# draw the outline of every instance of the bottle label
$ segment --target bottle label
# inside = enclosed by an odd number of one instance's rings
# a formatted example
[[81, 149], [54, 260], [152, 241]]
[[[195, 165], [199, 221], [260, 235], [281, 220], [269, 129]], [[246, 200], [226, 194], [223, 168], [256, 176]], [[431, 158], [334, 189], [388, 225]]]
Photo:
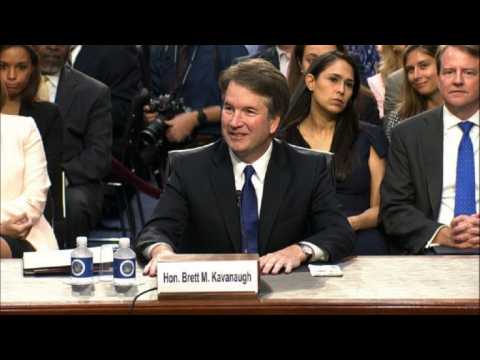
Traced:
[[76, 258], [72, 257], [71, 262], [71, 276], [75, 278], [89, 278], [93, 276], [93, 259], [91, 258]]
[[136, 269], [135, 258], [131, 259], [114, 259], [113, 264], [113, 268], [114, 278], [119, 279], [128, 279], [135, 278], [136, 276]]

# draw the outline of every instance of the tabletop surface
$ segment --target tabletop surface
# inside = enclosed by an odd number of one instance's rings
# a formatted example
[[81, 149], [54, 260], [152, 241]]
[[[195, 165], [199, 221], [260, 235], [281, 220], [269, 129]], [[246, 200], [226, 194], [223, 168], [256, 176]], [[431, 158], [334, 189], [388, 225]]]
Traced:
[[[288, 274], [261, 276], [259, 295], [259, 302], [266, 303], [278, 301], [319, 303], [326, 302], [338, 302], [349, 303], [361, 301], [378, 302], [413, 302], [470, 301], [474, 303], [479, 301], [479, 256], [440, 256], [366, 256], [350, 258], [340, 264], [344, 273], [343, 277], [312, 277], [304, 268]], [[72, 295], [68, 277], [24, 277], [22, 271], [22, 260], [12, 259], [0, 261], [0, 280], [1, 284], [0, 303], [2, 307], [23, 307], [43, 305], [130, 304], [134, 295], [130, 296], [117, 295], [111, 282], [95, 281], [95, 293], [89, 297], [80, 297]], [[141, 269], [137, 269], [138, 293], [156, 286], [156, 279], [142, 276]], [[138, 303], [157, 301], [156, 290], [139, 297]]]

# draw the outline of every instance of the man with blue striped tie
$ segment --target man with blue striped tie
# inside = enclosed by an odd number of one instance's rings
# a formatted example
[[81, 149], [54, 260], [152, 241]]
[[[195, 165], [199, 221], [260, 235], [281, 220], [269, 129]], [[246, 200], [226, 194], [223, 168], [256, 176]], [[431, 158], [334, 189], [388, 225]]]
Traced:
[[150, 261], [144, 269], [144, 274], [155, 276], [157, 259], [163, 254], [182, 253], [255, 253], [260, 255], [259, 267], [263, 274], [288, 273], [302, 264], [314, 261], [337, 262], [352, 253], [354, 237], [352, 229], [340, 208], [325, 157], [321, 154], [306, 149], [302, 150], [274, 138], [276, 131], [288, 108], [290, 94], [285, 77], [270, 63], [262, 59], [250, 59], [230, 67], [221, 75], [220, 86], [224, 99], [221, 117], [223, 139], [203, 147], [176, 152], [176, 159], [172, 165], [168, 182], [150, 221], [140, 233], [137, 244], [137, 253]]
[[461, 252], [478, 253], [480, 237], [479, 190], [479, 45], [441, 45], [438, 50], [436, 57], [439, 88], [440, 93], [445, 102], [444, 106], [422, 113], [400, 124], [393, 133], [388, 164], [382, 190], [381, 221], [388, 236], [406, 253], [456, 253]]

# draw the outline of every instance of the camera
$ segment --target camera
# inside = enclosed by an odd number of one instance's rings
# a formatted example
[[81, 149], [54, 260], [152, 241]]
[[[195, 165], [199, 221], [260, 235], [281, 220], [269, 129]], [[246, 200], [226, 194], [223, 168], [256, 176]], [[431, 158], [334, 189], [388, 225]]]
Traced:
[[178, 114], [191, 111], [188, 107], [185, 106], [183, 98], [178, 98], [178, 99], [170, 94], [164, 94], [166, 95], [161, 95], [157, 98], [150, 98], [149, 102], [149, 106], [152, 112], [157, 112], [158, 116], [155, 120], [139, 133], [139, 139], [140, 143], [143, 147], [152, 146], [158, 147], [162, 146], [165, 141], [165, 133], [168, 126], [165, 122], [165, 120], [169, 120], [173, 118]]

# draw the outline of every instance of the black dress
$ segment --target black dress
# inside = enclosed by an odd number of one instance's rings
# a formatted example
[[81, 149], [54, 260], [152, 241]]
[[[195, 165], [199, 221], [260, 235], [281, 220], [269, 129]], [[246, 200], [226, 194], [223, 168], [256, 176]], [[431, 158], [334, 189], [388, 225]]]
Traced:
[[[382, 128], [365, 122], [360, 122], [360, 130], [354, 144], [355, 154], [352, 173], [343, 181], [336, 179], [336, 191], [337, 197], [342, 207], [343, 212], [346, 217], [357, 215], [370, 208], [370, 190], [371, 176], [368, 164], [368, 160], [370, 155], [370, 147], [374, 148], [379, 157], [383, 158], [387, 157], [388, 143]], [[355, 244], [354, 251], [354, 255], [383, 255], [389, 253], [389, 247], [383, 235], [376, 227], [372, 229], [360, 230], [356, 231], [357, 238]], [[280, 135], [284, 140], [292, 144], [308, 148], [310, 147], [301, 134], [297, 126], [291, 126]]]

